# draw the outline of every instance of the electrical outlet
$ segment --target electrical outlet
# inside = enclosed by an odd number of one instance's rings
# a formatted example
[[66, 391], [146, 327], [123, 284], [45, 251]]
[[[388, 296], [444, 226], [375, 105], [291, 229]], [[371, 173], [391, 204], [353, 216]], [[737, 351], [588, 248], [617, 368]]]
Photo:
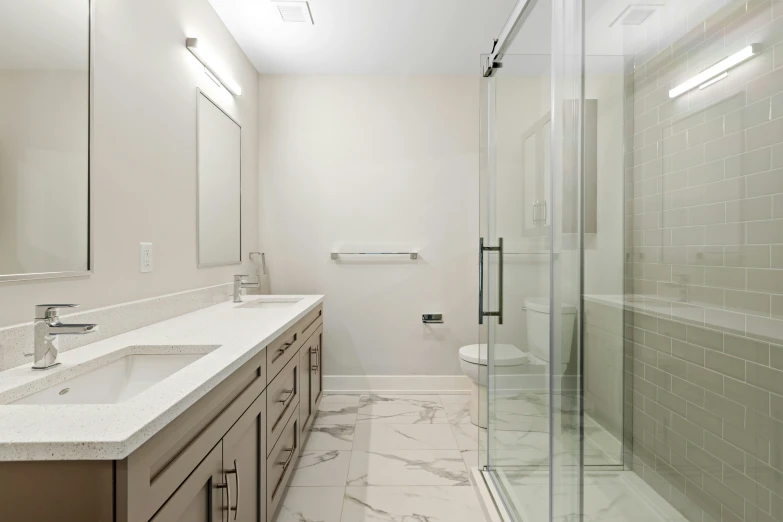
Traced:
[[142, 242], [140, 245], [140, 272], [144, 273], [153, 271], [153, 256], [152, 243], [148, 243]]

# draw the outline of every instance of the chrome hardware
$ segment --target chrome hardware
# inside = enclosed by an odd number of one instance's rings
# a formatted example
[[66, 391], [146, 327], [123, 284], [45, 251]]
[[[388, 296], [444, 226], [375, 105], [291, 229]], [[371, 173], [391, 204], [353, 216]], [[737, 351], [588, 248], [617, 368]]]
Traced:
[[248, 283], [242, 278], [249, 277], [246, 275], [234, 275], [233, 292], [233, 303], [242, 303], [241, 294], [241, 290], [245, 288], [258, 288], [260, 283]]
[[[224, 483], [219, 483], [215, 485], [215, 489], [225, 489], [227, 492], [228, 501], [227, 503], [228, 519], [230, 519], [231, 506], [232, 502], [231, 497], [231, 491], [229, 483], [227, 476]], [[229, 472], [226, 472], [225, 475], [229, 474]], [[222, 521], [222, 515], [221, 518]]]
[[95, 332], [99, 326], [95, 324], [65, 324], [61, 322], [58, 313], [58, 309], [79, 307], [75, 304], [45, 304], [35, 306], [34, 334], [33, 369], [42, 370], [51, 368], [60, 364], [57, 360], [59, 352], [56, 341], [58, 335], [82, 335]]
[[[503, 259], [504, 255], [503, 248], [503, 238], [498, 238], [498, 247], [484, 247], [484, 238], [480, 238], [479, 245], [479, 324], [483, 324], [483, 317], [498, 317], [498, 324], [503, 325], [503, 284], [504, 270]], [[498, 306], [498, 310], [485, 312], [483, 308], [483, 275], [484, 277], [483, 262], [484, 252], [498, 252], [499, 256], [499, 283]]]
[[283, 390], [290, 395], [283, 401], [278, 400], [277, 402], [285, 403], [287, 401], [286, 405], [279, 416], [274, 423], [271, 429], [274, 430], [284, 418], [287, 411], [293, 402], [293, 397], [296, 391], [292, 390]]
[[267, 270], [266, 266], [265, 253], [261, 252], [250, 252], [249, 254], [249, 258], [252, 262], [253, 260], [253, 256], [258, 254], [261, 258], [262, 274], [267, 275]]
[[443, 324], [444, 322], [441, 314], [422, 314], [422, 322], [426, 324]]
[[288, 401], [294, 393], [294, 389], [287, 389], [282, 392], [288, 395], [283, 399], [278, 399], [277, 402], [282, 403], [284, 403]]
[[320, 365], [320, 352], [318, 348], [315, 347], [310, 349], [310, 353], [316, 355], [316, 361], [315, 366], [311, 365], [311, 369], [312, 371], [316, 371], [319, 369]]
[[272, 498], [274, 498], [284, 480], [287, 469], [291, 462], [294, 456], [294, 454], [298, 446], [297, 442], [298, 438], [298, 431], [297, 426], [298, 421], [294, 421], [294, 444], [292, 448], [286, 448], [282, 451], [290, 452], [288, 457], [285, 462], [276, 462], [277, 465], [283, 465], [283, 470], [279, 479], [272, 493]]
[[285, 353], [296, 341], [299, 335], [295, 333], [293, 337], [292, 341], [285, 343], [275, 352], [276, 356], [273, 358], [272, 363], [276, 361], [285, 354]]
[[546, 200], [536, 200], [533, 205], [533, 222], [535, 226], [541, 226], [546, 225], [547, 219], [547, 204]]
[[229, 513], [234, 510], [234, 520], [237, 520], [239, 510], [240, 494], [240, 482], [238, 469], [237, 465], [237, 461], [235, 458], [233, 461], [234, 469], [229, 471], [225, 471], [226, 479], [226, 484], [228, 484], [228, 475], [233, 474], [235, 475], [236, 485], [236, 498], [235, 507], [231, 508], [230, 495], [230, 489], [229, 492], [229, 502], [228, 507]]
[[332, 260], [338, 260], [343, 255], [369, 255], [374, 256], [397, 255], [407, 255], [412, 260], [418, 259], [418, 252], [332, 252], [330, 256]]

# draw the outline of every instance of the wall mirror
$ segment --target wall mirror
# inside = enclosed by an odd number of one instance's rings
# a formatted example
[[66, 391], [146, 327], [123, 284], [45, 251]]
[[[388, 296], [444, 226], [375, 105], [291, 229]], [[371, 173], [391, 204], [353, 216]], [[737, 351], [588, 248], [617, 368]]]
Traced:
[[89, 234], [90, 53], [90, 0], [0, 0], [0, 281], [88, 275], [91, 268]]
[[198, 228], [198, 267], [204, 267], [237, 264], [241, 262], [241, 127], [216, 104], [202, 92], [198, 90], [197, 115]]

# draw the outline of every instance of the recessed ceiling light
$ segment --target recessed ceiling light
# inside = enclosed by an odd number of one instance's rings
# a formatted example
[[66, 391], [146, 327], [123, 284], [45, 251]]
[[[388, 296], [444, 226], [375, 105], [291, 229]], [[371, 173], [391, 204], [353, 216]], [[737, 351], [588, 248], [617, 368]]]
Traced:
[[288, 23], [305, 23], [314, 24], [308, 2], [306, 1], [280, 1], [272, 0], [283, 22]]

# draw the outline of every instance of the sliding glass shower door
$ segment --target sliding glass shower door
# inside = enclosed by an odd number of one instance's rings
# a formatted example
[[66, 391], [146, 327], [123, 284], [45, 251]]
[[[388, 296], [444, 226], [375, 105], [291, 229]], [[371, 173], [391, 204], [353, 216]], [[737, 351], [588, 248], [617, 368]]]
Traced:
[[486, 347], [486, 396], [481, 398], [482, 420], [487, 425], [480, 433], [480, 461], [490, 483], [510, 517], [530, 521], [577, 515], [581, 509], [582, 418], [579, 314], [581, 287], [581, 269], [577, 175], [579, 137], [576, 133], [581, 115], [579, 100], [571, 100], [572, 91], [553, 90], [552, 57], [548, 55], [504, 55], [501, 68], [482, 80], [481, 237], [479, 244], [482, 273], [481, 335]]

